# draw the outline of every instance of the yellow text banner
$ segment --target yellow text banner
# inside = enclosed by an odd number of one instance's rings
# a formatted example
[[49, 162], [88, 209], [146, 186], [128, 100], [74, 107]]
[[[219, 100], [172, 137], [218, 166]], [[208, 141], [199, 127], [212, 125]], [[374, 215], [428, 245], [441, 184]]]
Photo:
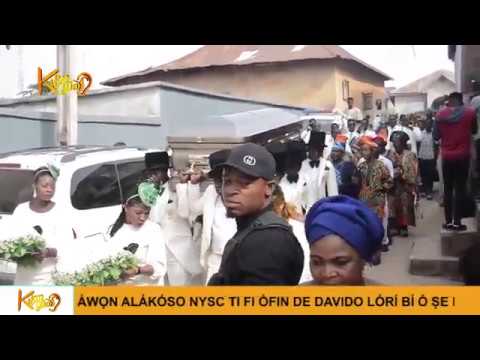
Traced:
[[108, 287], [81, 287], [75, 288], [74, 302], [75, 314], [82, 315], [480, 315], [480, 287], [347, 287], [172, 287], [144, 287], [110, 286]]

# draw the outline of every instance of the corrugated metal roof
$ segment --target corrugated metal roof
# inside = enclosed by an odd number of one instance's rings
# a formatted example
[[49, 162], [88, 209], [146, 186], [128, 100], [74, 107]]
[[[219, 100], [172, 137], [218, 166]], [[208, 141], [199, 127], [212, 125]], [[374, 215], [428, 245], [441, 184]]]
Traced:
[[192, 120], [187, 126], [171, 127], [169, 130], [169, 137], [217, 138], [231, 137], [232, 138], [241, 138], [251, 136], [302, 121], [303, 112], [299, 111], [274, 108], [264, 108], [266, 109], [253, 110], [224, 115], [212, 116], [197, 120]]
[[393, 91], [393, 94], [402, 93], [422, 93], [426, 92], [433, 82], [438, 80], [443, 77], [450, 81], [454, 84], [455, 82], [454, 76], [453, 72], [446, 70], [438, 70], [425, 76], [410, 83], [404, 86]]
[[313, 59], [340, 59], [354, 61], [362, 65], [385, 78], [385, 80], [391, 80], [390, 76], [357, 58], [339, 46], [335, 45], [209, 45], [203, 47], [196, 51], [179, 59], [163, 65], [124, 75], [101, 82], [104, 85], [114, 86], [118, 83], [132, 77], [138, 77], [160, 72], [205, 68], [217, 66], [224, 66], [257, 64], [295, 61]]

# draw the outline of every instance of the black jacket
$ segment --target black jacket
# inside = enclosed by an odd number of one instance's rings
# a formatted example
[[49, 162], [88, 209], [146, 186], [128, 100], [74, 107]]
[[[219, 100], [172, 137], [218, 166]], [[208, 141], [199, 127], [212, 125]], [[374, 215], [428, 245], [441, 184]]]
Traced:
[[233, 238], [229, 240], [225, 248], [219, 272], [212, 276], [207, 285], [297, 285], [302, 274], [304, 258], [303, 251], [287, 222], [278, 216], [269, 207], [256, 216], [237, 219], [237, 232]]

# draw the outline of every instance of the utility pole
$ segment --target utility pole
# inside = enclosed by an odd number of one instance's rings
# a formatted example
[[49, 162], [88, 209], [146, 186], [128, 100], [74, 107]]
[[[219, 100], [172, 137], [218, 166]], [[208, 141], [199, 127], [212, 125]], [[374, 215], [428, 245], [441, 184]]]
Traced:
[[19, 69], [18, 74], [18, 93], [27, 90], [25, 89], [24, 78], [23, 58], [24, 54], [23, 49], [24, 45], [17, 45], [18, 57], [18, 65]]
[[[63, 95], [57, 94], [57, 120], [56, 133], [57, 145], [76, 145], [78, 137], [78, 100], [76, 91], [70, 91], [66, 94]], [[57, 65], [60, 75], [64, 76], [68, 74], [73, 80], [77, 74], [76, 64], [75, 62], [76, 58], [75, 53], [76, 51], [75, 46], [69, 45], [57, 45]]]

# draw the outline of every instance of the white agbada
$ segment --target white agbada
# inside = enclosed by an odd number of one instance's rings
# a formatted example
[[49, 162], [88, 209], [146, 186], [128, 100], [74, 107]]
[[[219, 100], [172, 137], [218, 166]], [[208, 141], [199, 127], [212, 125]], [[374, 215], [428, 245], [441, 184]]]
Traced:
[[377, 113], [374, 118], [372, 123], [372, 127], [375, 132], [377, 132], [380, 127], [380, 126], [383, 121], [382, 115], [381, 113]]
[[141, 227], [137, 227], [127, 224], [123, 224], [121, 228], [108, 241], [108, 247], [112, 255], [122, 252], [124, 248], [133, 243], [140, 245], [134, 255], [139, 261], [139, 265], [152, 265], [154, 269], [154, 273], [150, 275], [139, 274], [128, 279], [123, 282], [124, 284], [141, 285], [164, 285], [164, 279], [167, 269], [167, 262], [165, 234], [161, 227], [148, 219]]
[[208, 186], [202, 195], [200, 191], [200, 185], [188, 183], [188, 196], [190, 208], [190, 212], [193, 218], [203, 214], [203, 220], [201, 236], [200, 257], [201, 266], [207, 271], [206, 280], [207, 282], [212, 275], [218, 272], [225, 245], [237, 232], [237, 226], [235, 220], [226, 216], [226, 210], [220, 197], [217, 193], [214, 184]]
[[[167, 273], [170, 284], [177, 286], [188, 285], [193, 276], [200, 274], [202, 271], [199, 260], [199, 256], [200, 248], [198, 243], [194, 242], [189, 221], [189, 216], [188, 203], [179, 202], [178, 200], [186, 199], [186, 196], [175, 196], [167, 186], [165, 190], [157, 200], [155, 205], [151, 210], [150, 215], [150, 219], [154, 222], [160, 225], [165, 234], [167, 253]], [[187, 191], [187, 184], [177, 184], [176, 188], [177, 194]]]
[[387, 137], [386, 142], [387, 140], [386, 150], [390, 150], [391, 149], [393, 145], [391, 143], [391, 139], [390, 139], [393, 132], [394, 127], [388, 126], [387, 127]]
[[65, 249], [67, 249], [74, 239], [73, 229], [68, 218], [61, 211], [56, 205], [46, 213], [40, 213], [33, 211], [30, 207], [30, 201], [17, 206], [8, 222], [13, 230], [9, 237], [30, 235], [39, 235], [32, 227], [39, 225], [42, 229], [42, 233], [41, 237], [45, 239], [46, 243], [46, 247], [57, 249], [57, 258], [47, 258], [33, 266], [26, 266], [18, 265], [16, 274], [15, 285], [53, 285], [51, 273], [56, 270], [56, 265]]
[[313, 206], [315, 202], [327, 196], [334, 196], [338, 195], [338, 187], [336, 177], [336, 173], [333, 164], [329, 161], [323, 158], [319, 158], [319, 167], [310, 167], [310, 159], [303, 160], [299, 175], [300, 175], [307, 179], [307, 185], [306, 208], [307, 211]]
[[307, 179], [304, 174], [299, 174], [297, 182], [289, 182], [286, 175], [283, 176], [279, 182], [279, 186], [280, 186], [284, 195], [285, 201], [290, 204], [295, 205], [296, 209], [299, 214], [303, 214], [303, 209], [306, 208], [307, 198]]
[[359, 136], [364, 136], [375, 137], [377, 135], [375, 131], [374, 132], [373, 128], [370, 128], [364, 131], [359, 132]]
[[288, 220], [290, 226], [291, 226], [294, 234], [301, 246], [304, 254], [304, 266], [300, 281], [299, 282], [300, 284], [309, 281], [313, 280], [310, 269], [310, 247], [306, 238], [305, 231], [304, 223], [293, 219]]
[[303, 141], [307, 144], [309, 143], [310, 139], [311, 131], [312, 131], [310, 127], [309, 127], [302, 131], [302, 132], [300, 136]]
[[363, 118], [362, 113], [360, 109], [356, 107], [352, 107], [352, 109], [348, 109], [348, 107], [344, 112], [347, 119], [354, 119], [358, 121], [363, 120]]
[[360, 135], [357, 131], [353, 131], [353, 132], [348, 131], [344, 134], [347, 136], [346, 149], [345, 147], [346, 152], [350, 153], [351, 155], [352, 151], [351, 146], [352, 145], [354, 140], [360, 136]]
[[325, 138], [325, 146], [323, 154], [324, 159], [328, 159], [331, 153], [332, 148], [335, 143], [335, 140], [331, 134], [327, 134]]

